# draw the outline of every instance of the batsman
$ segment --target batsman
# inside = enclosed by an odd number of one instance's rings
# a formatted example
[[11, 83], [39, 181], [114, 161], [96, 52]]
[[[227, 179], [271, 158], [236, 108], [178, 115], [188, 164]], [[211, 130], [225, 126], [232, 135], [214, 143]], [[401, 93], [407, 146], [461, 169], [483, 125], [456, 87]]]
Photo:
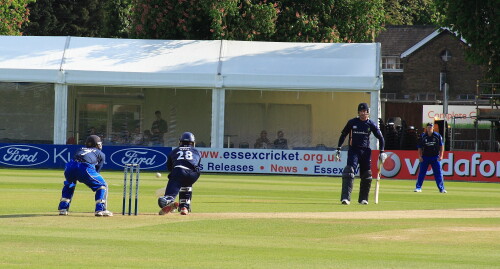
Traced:
[[[184, 132], [179, 139], [179, 147], [172, 150], [167, 159], [167, 170], [170, 171], [168, 178], [169, 180], [166, 187], [164, 196], [158, 198], [158, 204], [161, 209], [158, 215], [164, 215], [173, 212], [178, 208], [181, 215], [188, 215], [191, 210], [192, 185], [197, 181], [200, 176], [200, 168], [201, 156], [199, 152], [195, 147], [195, 136], [190, 132]], [[179, 194], [179, 203], [174, 201]]]
[[342, 131], [338, 142], [337, 155], [340, 155], [341, 147], [345, 139], [349, 134], [349, 144], [347, 164], [342, 173], [342, 184], [341, 203], [345, 205], [349, 205], [351, 200], [351, 194], [356, 170], [359, 164], [360, 182], [360, 187], [358, 203], [365, 205], [368, 204], [369, 195], [372, 179], [371, 162], [370, 135], [372, 132], [379, 141], [380, 151], [379, 160], [383, 161], [385, 159], [384, 146], [385, 142], [380, 130], [374, 122], [369, 119], [369, 107], [367, 103], [360, 103], [358, 106], [358, 117], [349, 120]]

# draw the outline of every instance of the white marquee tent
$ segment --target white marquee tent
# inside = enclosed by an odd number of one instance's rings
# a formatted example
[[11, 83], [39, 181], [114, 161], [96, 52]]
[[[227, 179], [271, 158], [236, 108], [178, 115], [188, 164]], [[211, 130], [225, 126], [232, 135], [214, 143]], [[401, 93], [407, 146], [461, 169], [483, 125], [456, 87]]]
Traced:
[[212, 90], [212, 145], [219, 147], [223, 144], [224, 104], [224, 89], [307, 91], [367, 92], [371, 94], [371, 110], [378, 113], [375, 118], [380, 117], [379, 92], [382, 86], [382, 74], [380, 66], [380, 43], [374, 43], [307, 43], [261, 42], [215, 40], [211, 41], [118, 39], [72, 37], [0, 36], [0, 82], [26, 82], [53, 83], [55, 88], [54, 143], [63, 145], [66, 139], [67, 99], [68, 85], [90, 85], [144, 87], [204, 88]]

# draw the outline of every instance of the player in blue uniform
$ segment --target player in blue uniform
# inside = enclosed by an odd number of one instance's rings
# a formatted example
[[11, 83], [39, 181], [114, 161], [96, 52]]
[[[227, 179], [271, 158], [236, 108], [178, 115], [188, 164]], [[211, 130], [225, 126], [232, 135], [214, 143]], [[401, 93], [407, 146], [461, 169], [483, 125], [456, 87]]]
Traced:
[[67, 215], [77, 182], [78, 181], [83, 183], [95, 192], [95, 199], [96, 203], [95, 208], [95, 216], [111, 216], [114, 214], [106, 209], [107, 204], [106, 199], [107, 199], [108, 187], [106, 182], [99, 172], [102, 168], [105, 161], [105, 155], [102, 151], [102, 143], [100, 138], [95, 135], [90, 135], [86, 140], [85, 147], [80, 148], [75, 154], [72, 160], [67, 163], [65, 169], [64, 174], [66, 179], [62, 191], [62, 197], [58, 206], [59, 215]]
[[342, 173], [342, 184], [341, 203], [346, 205], [350, 204], [352, 190], [355, 174], [355, 170], [359, 164], [360, 182], [360, 191], [358, 201], [361, 204], [368, 204], [368, 198], [372, 181], [371, 162], [371, 153], [369, 137], [372, 132], [378, 138], [380, 145], [380, 154], [379, 158], [384, 158], [384, 139], [379, 129], [375, 123], [369, 119], [369, 108], [367, 103], [360, 103], [358, 106], [358, 117], [349, 120], [341, 133], [338, 144], [337, 154], [340, 154], [341, 147], [345, 139], [349, 134], [349, 146], [347, 164]]
[[[167, 170], [170, 171], [168, 176], [169, 180], [167, 184], [164, 196], [158, 198], [158, 205], [162, 208], [159, 213], [161, 215], [167, 214], [175, 211], [178, 207], [181, 215], [187, 215], [191, 210], [190, 205], [192, 194], [192, 186], [198, 179], [200, 175], [200, 166], [201, 156], [199, 152], [195, 147], [195, 138], [193, 134], [189, 132], [184, 132], [179, 139], [179, 147], [172, 150], [167, 159]], [[179, 195], [179, 203], [175, 202], [177, 195]]]
[[442, 136], [438, 133], [433, 131], [433, 123], [428, 123], [426, 127], [426, 131], [422, 134], [417, 145], [419, 157], [420, 165], [418, 177], [416, 184], [415, 192], [421, 192], [421, 190], [427, 170], [429, 165], [431, 165], [437, 186], [441, 193], [445, 193], [447, 192], [444, 187], [444, 183], [443, 178], [441, 171], [441, 165], [440, 161], [442, 160], [444, 152], [444, 148]]

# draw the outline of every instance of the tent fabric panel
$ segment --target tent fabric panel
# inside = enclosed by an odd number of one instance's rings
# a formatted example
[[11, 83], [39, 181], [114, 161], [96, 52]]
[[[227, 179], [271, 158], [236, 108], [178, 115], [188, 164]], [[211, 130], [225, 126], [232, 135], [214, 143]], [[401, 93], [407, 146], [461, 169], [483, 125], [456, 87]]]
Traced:
[[41, 37], [7, 36], [0, 36], [0, 69], [8, 69], [47, 70], [59, 70], [60, 68], [67, 37]]
[[182, 73], [205, 74], [215, 74], [218, 66], [220, 41], [166, 40], [117, 39], [93, 38], [89, 38], [73, 37], [66, 53], [66, 57], [64, 67], [65, 70], [73, 70], [75, 75], [80, 71], [97, 71], [120, 72], [128, 73], [132, 72], [153, 73]]
[[376, 43], [353, 44], [331, 43], [298, 43], [274, 42], [170, 40], [154, 40], [66, 37], [20, 37], [0, 36], [0, 80], [5, 81], [17, 81], [92, 85], [182, 87], [220, 88], [224, 87], [256, 89], [260, 88], [281, 90], [300, 89], [343, 91], [348, 90], [381, 90], [382, 78], [380, 71], [380, 44]]
[[378, 79], [371, 77], [364, 77], [342, 76], [335, 77], [321, 76], [287, 76], [283, 75], [279, 76], [276, 75], [272, 76], [254, 75], [233, 74], [224, 77], [224, 88], [257, 89], [281, 89], [285, 90], [289, 89], [306, 90], [311, 90], [344, 91], [351, 90], [353, 91], [380, 90], [380, 82]]
[[0, 71], [0, 81], [9, 82], [28, 82], [51, 83], [60, 83], [62, 80], [62, 73], [58, 70], [29, 69], [6, 69], [2, 68]]
[[290, 43], [268, 42], [259, 42], [225, 41], [223, 46], [222, 65], [222, 72], [226, 77], [235, 74], [289, 75], [302, 76], [318, 75], [329, 76], [366, 76], [377, 77], [377, 44], [375, 43], [358, 44], [322, 43]]
[[213, 88], [214, 84], [215, 76], [211, 74], [178, 73], [154, 73], [132, 72], [114, 72], [92, 71], [71, 71], [66, 71], [65, 82], [69, 84], [84, 85], [132, 86], [145, 87], [155, 87], [202, 88]]

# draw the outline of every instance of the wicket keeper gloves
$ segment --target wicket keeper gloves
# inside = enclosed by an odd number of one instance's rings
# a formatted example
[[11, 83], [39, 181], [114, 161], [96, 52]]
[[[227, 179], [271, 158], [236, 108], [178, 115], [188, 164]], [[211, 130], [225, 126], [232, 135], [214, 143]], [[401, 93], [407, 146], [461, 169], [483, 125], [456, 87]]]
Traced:
[[386, 159], [387, 158], [387, 154], [383, 152], [385, 151], [381, 150], [379, 156], [379, 161], [383, 163]]

